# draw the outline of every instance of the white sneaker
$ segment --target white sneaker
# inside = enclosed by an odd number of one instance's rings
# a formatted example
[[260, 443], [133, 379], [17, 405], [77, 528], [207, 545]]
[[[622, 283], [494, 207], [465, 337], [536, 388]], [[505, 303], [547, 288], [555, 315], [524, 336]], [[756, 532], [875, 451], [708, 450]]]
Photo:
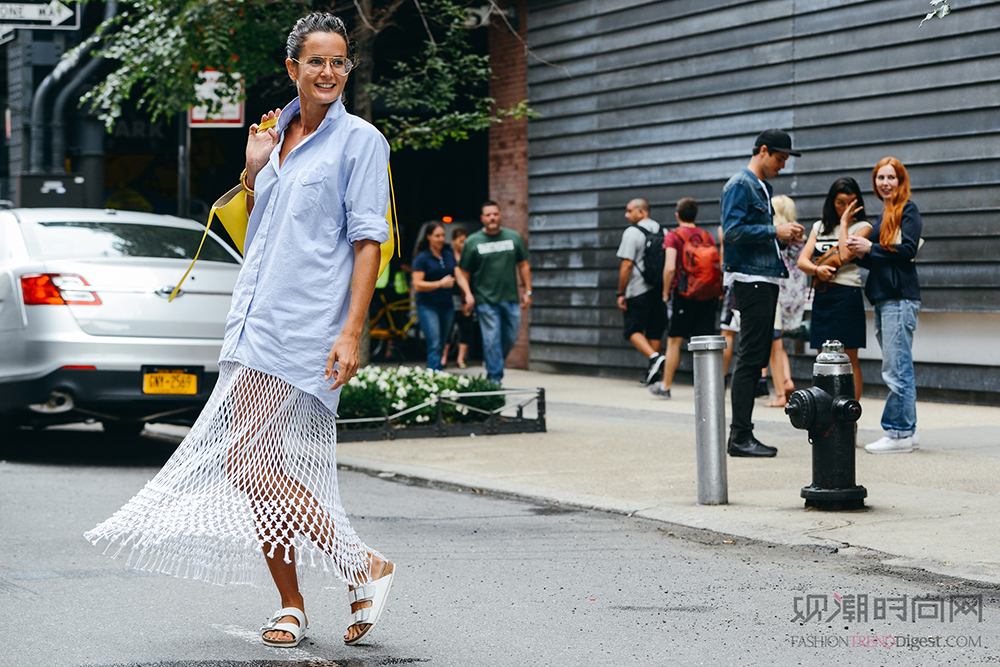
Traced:
[[912, 443], [912, 449], [915, 450], [919, 449], [919, 433], [915, 430], [911, 437]]
[[888, 436], [884, 436], [878, 440], [865, 446], [865, 450], [870, 453], [877, 454], [903, 453], [912, 452], [914, 449], [912, 437], [898, 438], [892, 438]]

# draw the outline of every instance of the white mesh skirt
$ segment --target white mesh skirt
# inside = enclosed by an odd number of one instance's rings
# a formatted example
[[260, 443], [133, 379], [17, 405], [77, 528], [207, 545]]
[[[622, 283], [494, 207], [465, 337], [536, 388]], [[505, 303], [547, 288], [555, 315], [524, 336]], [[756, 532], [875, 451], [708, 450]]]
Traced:
[[348, 584], [368, 581], [368, 549], [349, 525], [339, 498], [335, 455], [336, 435], [335, 416], [316, 398], [275, 377], [232, 362], [222, 362], [217, 387], [190, 432], [157, 475], [141, 491], [110, 518], [84, 535], [90, 542], [110, 541], [105, 551], [115, 557], [127, 551], [129, 564], [137, 568], [221, 584], [267, 585], [271, 581], [264, 554], [291, 562], [287, 548], [292, 547], [299, 577], [307, 582], [315, 575], [335, 575]]

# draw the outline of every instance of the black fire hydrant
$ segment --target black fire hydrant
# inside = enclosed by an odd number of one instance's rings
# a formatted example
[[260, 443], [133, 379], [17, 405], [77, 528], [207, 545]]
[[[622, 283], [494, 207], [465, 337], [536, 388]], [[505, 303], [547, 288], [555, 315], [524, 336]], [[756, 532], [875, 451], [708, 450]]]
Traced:
[[863, 509], [867, 490], [856, 484], [855, 468], [856, 424], [862, 414], [861, 404], [854, 398], [855, 390], [851, 363], [840, 341], [825, 341], [814, 365], [813, 386], [809, 389], [793, 391], [784, 410], [795, 428], [808, 430], [810, 442], [813, 446], [812, 484], [800, 490], [807, 508], [833, 511]]

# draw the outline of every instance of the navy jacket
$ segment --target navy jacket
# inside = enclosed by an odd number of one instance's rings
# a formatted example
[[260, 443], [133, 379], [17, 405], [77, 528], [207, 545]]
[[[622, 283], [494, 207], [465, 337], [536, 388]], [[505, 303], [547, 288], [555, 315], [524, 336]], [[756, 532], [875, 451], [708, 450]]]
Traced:
[[871, 304], [888, 300], [921, 300], [915, 259], [922, 230], [922, 221], [918, 208], [911, 200], [904, 205], [901, 223], [901, 242], [895, 245], [895, 252], [884, 249], [878, 241], [882, 222], [881, 213], [875, 223], [869, 237], [873, 242], [871, 250], [859, 259], [859, 264], [870, 270], [864, 292]]
[[775, 242], [777, 234], [769, 209], [769, 201], [772, 195], [770, 185], [765, 182], [766, 190], [762, 190], [757, 178], [747, 167], [730, 179], [724, 187], [721, 199], [721, 207], [724, 247], [724, 260], [723, 269], [728, 272], [739, 272], [752, 275], [787, 278], [789, 274], [779, 255]]

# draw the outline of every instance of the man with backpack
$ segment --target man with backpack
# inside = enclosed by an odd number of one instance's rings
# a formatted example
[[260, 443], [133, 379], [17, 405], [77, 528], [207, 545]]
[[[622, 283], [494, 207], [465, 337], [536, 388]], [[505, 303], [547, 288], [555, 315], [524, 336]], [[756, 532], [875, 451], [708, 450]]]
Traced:
[[650, 385], [650, 392], [661, 398], [670, 399], [672, 381], [679, 362], [681, 347], [685, 338], [715, 334], [719, 297], [722, 292], [722, 278], [718, 248], [711, 234], [697, 228], [695, 222], [699, 208], [693, 198], [687, 197], [678, 202], [675, 213], [679, 226], [666, 235], [663, 246], [665, 250], [665, 265], [663, 273], [663, 300], [670, 303], [670, 318], [662, 384]]
[[630, 225], [623, 233], [617, 256], [621, 261], [618, 284], [617, 306], [623, 312], [624, 324], [624, 336], [634, 347], [648, 358], [648, 367], [641, 383], [647, 386], [653, 382], [663, 366], [664, 358], [660, 353], [662, 336], [666, 325], [666, 309], [661, 297], [661, 287], [664, 253], [662, 249], [663, 237], [659, 224], [648, 217], [649, 206], [645, 199], [637, 198], [627, 203], [625, 216]]

